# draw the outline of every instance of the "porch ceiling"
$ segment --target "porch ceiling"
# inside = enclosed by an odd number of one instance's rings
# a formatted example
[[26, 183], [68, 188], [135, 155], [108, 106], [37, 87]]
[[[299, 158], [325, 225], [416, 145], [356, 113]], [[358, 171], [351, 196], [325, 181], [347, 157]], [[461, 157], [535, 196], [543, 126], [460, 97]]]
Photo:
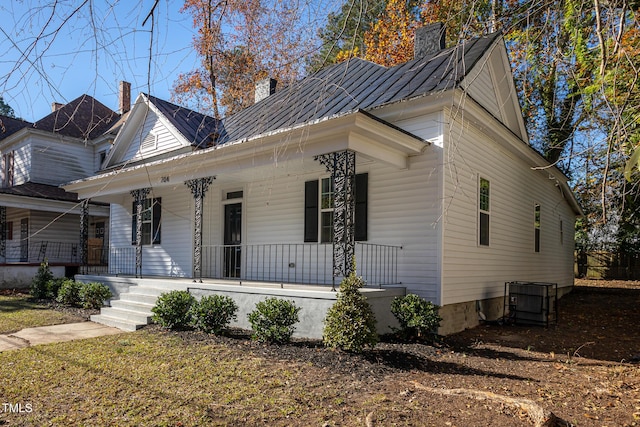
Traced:
[[429, 144], [423, 140], [363, 111], [353, 111], [348, 113], [288, 128], [206, 149], [117, 170], [70, 183], [63, 186], [66, 190], [78, 193], [80, 199], [94, 198], [107, 200], [110, 195], [121, 194], [140, 187], [174, 185], [179, 182], [214, 175], [220, 178], [231, 175], [245, 175], [249, 171], [286, 165], [295, 169], [308, 167], [315, 156], [342, 150], [352, 150], [365, 158], [386, 163], [399, 168], [406, 168], [409, 156], [420, 154]]

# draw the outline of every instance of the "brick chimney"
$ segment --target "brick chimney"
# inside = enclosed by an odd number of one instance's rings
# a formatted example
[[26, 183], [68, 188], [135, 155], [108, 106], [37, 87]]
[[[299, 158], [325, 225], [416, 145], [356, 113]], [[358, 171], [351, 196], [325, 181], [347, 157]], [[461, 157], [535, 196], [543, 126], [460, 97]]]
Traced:
[[416, 29], [414, 41], [414, 59], [430, 56], [445, 48], [445, 40], [446, 30], [443, 23], [433, 23]]
[[256, 103], [266, 98], [275, 93], [277, 84], [277, 80], [270, 78], [266, 78], [256, 82], [255, 88], [255, 103]]
[[131, 110], [131, 83], [124, 81], [120, 81], [119, 88], [119, 114], [124, 114]]
[[51, 106], [52, 112], [54, 112], [58, 110], [64, 106], [66, 104], [56, 102], [52, 102]]

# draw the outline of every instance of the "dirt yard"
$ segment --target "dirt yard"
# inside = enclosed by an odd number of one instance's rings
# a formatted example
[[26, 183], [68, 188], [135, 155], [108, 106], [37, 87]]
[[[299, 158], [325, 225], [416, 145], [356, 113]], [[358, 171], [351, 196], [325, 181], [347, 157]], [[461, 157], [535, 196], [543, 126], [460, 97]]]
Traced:
[[[212, 337], [193, 332], [178, 332], [185, 341], [216, 340], [277, 362], [308, 364], [308, 384], [341, 388], [347, 406], [363, 408], [360, 425], [509, 426], [554, 425], [591, 426], [640, 426], [640, 282], [577, 281], [574, 291], [560, 300], [558, 324], [548, 327], [484, 325], [446, 338], [438, 345], [382, 343], [362, 356], [327, 350], [318, 343], [300, 342], [285, 346], [268, 346], [250, 342], [242, 337]], [[552, 422], [547, 418], [551, 414], [558, 418]], [[341, 425], [328, 422], [326, 426]]]

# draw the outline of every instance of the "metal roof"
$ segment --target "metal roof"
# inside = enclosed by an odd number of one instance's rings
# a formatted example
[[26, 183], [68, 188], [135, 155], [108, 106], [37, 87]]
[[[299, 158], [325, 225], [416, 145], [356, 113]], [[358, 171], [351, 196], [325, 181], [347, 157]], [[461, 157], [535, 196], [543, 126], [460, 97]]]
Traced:
[[471, 39], [448, 49], [389, 68], [356, 58], [325, 68], [278, 91], [274, 94], [251, 106], [219, 121], [214, 118], [168, 102], [152, 96], [148, 98], [194, 146], [205, 147], [211, 143], [222, 144], [316, 120], [358, 110], [369, 111], [377, 107], [433, 93], [455, 88], [498, 37], [499, 32], [488, 36]]

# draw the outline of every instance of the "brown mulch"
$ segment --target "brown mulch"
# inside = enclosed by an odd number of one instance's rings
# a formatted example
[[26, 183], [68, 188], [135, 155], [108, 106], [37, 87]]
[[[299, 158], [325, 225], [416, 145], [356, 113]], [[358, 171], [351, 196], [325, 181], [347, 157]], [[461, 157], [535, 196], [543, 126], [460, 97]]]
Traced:
[[[547, 327], [508, 325], [490, 323], [444, 338], [438, 343], [398, 343], [387, 337], [373, 349], [359, 355], [326, 349], [317, 341], [297, 340], [287, 345], [265, 345], [250, 340], [248, 332], [235, 330], [224, 338], [192, 331], [166, 332], [154, 327], [160, 333], [176, 334], [186, 341], [208, 341], [221, 343], [278, 363], [302, 363], [314, 368], [309, 370], [309, 380], [314, 383], [323, 382], [325, 376], [338, 386], [354, 387], [363, 392], [361, 399], [370, 398], [372, 394], [388, 400], [398, 408], [397, 413], [376, 414], [373, 409], [365, 425], [424, 425], [469, 426], [510, 425], [640, 426], [640, 282], [577, 280], [575, 290], [560, 300], [558, 323]], [[537, 424], [526, 410], [509, 402], [522, 400], [554, 414], [559, 419], [549, 424]], [[351, 398], [359, 399], [356, 392]]]

